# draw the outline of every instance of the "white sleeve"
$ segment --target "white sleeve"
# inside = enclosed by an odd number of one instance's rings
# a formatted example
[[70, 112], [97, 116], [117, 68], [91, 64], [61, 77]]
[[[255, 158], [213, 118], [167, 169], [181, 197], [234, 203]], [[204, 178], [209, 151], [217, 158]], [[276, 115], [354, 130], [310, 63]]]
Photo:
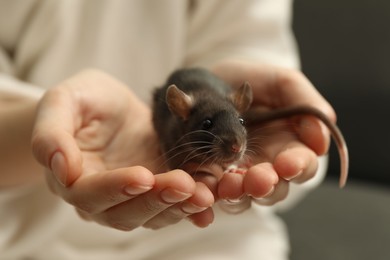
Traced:
[[[20, 33], [21, 33], [26, 22], [25, 18], [29, 17], [28, 14], [36, 4], [34, 1], [19, 3], [15, 1], [2, 2], [0, 7], [6, 10], [12, 10], [12, 15], [8, 15], [5, 17], [1, 17], [0, 30], [0, 101], [9, 100], [13, 100], [16, 98], [32, 98], [37, 99], [41, 97], [44, 91], [44, 90], [39, 87], [34, 86], [19, 79], [20, 78], [16, 75], [15, 64], [12, 53], [14, 52], [15, 44], [19, 42]], [[5, 24], [4, 21], [8, 21]]]
[[29, 98], [37, 100], [41, 98], [45, 90], [41, 88], [35, 86], [19, 80], [9, 75], [0, 72], [0, 100], [12, 100], [22, 98]]
[[189, 32], [187, 36], [187, 51], [186, 64], [191, 65], [200, 65], [207, 66], [218, 60], [226, 58], [234, 58], [258, 61], [264, 63], [268, 63], [293, 68], [299, 68], [299, 61], [295, 42], [291, 27], [291, 14], [292, 0], [247, 0], [243, 1], [229, 0], [223, 1], [194, 1], [192, 10], [189, 21]]
[[22, 81], [13, 76], [12, 63], [4, 49], [0, 45], [0, 101], [4, 101], [8, 100], [8, 101], [20, 98], [27, 98], [38, 99], [44, 94], [44, 89], [34, 86], [31, 84]]

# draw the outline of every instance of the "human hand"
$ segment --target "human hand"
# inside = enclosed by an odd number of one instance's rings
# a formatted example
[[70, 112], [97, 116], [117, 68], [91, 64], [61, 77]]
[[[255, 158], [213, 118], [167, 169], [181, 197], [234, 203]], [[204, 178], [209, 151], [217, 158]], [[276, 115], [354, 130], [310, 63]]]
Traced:
[[122, 230], [131, 230], [140, 226], [158, 228], [175, 223], [187, 217], [197, 226], [206, 226], [213, 221], [213, 213], [210, 207], [214, 201], [212, 193], [203, 183], [195, 182], [187, 173], [177, 170], [167, 172], [159, 167], [162, 163], [157, 140], [151, 121], [151, 110], [143, 103], [125, 86], [108, 75], [96, 70], [86, 70], [63, 82], [46, 93], [39, 105], [32, 140], [33, 153], [39, 162], [47, 168], [46, 176], [48, 184], [52, 191], [74, 206], [79, 214], [85, 219]]
[[[329, 148], [330, 139], [327, 129], [318, 119], [310, 116], [303, 116], [293, 121], [289, 120], [274, 122], [260, 128], [249, 129], [249, 148], [252, 152], [251, 165], [245, 174], [228, 173], [223, 175], [218, 187], [218, 197], [233, 202], [230, 210], [239, 211], [250, 207], [251, 200], [263, 205], [271, 205], [286, 198], [289, 188], [289, 181], [303, 183], [314, 176], [318, 167], [317, 156], [325, 154]], [[254, 101], [252, 106], [260, 106], [270, 109], [301, 105], [307, 105], [315, 107], [324, 113], [334, 122], [336, 118], [335, 112], [329, 104], [317, 91], [305, 76], [298, 71], [271, 66], [234, 61], [224, 61], [213, 67], [213, 72], [233, 86], [240, 86], [243, 82], [248, 81], [252, 87]]]

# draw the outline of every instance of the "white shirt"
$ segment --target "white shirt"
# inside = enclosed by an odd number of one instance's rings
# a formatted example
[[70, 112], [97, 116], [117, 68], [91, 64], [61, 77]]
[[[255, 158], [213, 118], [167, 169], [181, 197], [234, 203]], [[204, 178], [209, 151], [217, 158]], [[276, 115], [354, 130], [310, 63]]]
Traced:
[[[207, 66], [222, 58], [240, 58], [295, 68], [299, 66], [295, 45], [290, 29], [291, 0], [207, 0], [199, 1], [169, 0], [14, 0], [0, 2], [0, 98], [12, 95], [39, 98], [44, 91], [83, 69], [91, 67], [103, 70], [124, 82], [143, 100], [149, 102], [152, 89], [164, 82], [168, 74], [177, 68], [185, 66]], [[287, 259], [289, 250], [286, 230], [283, 224], [274, 214], [275, 207], [263, 207], [255, 206], [241, 215], [229, 215], [216, 209], [215, 222], [205, 229], [200, 229], [185, 221], [157, 231], [140, 228], [130, 232], [119, 231], [81, 220], [72, 207], [50, 192], [43, 179], [40, 183], [29, 186], [0, 191], [0, 259], [20, 259], [24, 257], [31, 259], [199, 259]], [[302, 185], [293, 185], [288, 199], [277, 207], [286, 208], [321, 180], [325, 169], [320, 170], [315, 179]]]

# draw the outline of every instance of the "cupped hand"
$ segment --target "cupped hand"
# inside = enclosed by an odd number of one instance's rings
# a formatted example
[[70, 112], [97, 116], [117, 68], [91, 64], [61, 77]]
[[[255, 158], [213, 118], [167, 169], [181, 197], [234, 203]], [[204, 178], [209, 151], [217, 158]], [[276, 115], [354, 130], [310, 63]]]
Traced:
[[150, 109], [133, 94], [125, 85], [106, 74], [96, 70], [86, 70], [61, 83], [47, 92], [39, 103], [32, 139], [33, 153], [39, 162], [46, 167], [46, 179], [52, 191], [74, 206], [83, 218], [122, 230], [131, 230], [140, 226], [152, 228], [160, 228], [177, 222], [187, 217], [197, 226], [206, 226], [213, 221], [213, 213], [210, 207], [214, 201], [213, 193], [202, 183], [196, 182], [186, 173], [179, 170], [171, 171], [161, 168], [163, 164], [159, 151], [158, 141], [152, 126]]
[[[318, 165], [318, 156], [327, 153], [330, 141], [329, 134], [325, 126], [316, 118], [309, 116], [303, 116], [292, 119], [269, 123], [265, 126], [248, 129], [249, 135], [248, 147], [250, 158], [250, 164], [245, 174], [228, 173], [223, 176], [218, 187], [218, 197], [232, 202], [231, 210], [235, 207], [241, 207], [241, 210], [251, 206], [249, 198], [262, 205], [271, 205], [286, 198], [291, 181], [299, 183], [305, 182], [315, 175]], [[336, 114], [330, 105], [320, 94], [305, 76], [299, 71], [272, 66], [238, 61], [224, 61], [215, 65], [212, 69], [218, 76], [236, 87], [247, 81], [252, 86], [254, 102], [251, 107], [260, 106], [266, 110], [301, 105], [307, 105], [312, 106], [320, 110], [334, 122], [336, 121]], [[228, 203], [227, 210], [231, 205]]]

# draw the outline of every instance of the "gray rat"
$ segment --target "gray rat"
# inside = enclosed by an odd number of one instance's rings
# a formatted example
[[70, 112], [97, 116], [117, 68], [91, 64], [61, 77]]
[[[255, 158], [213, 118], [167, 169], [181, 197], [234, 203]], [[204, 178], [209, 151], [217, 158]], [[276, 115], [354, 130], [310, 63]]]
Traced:
[[336, 125], [331, 122], [322, 112], [312, 107], [306, 106], [276, 109], [266, 112], [253, 108], [249, 109], [252, 102], [252, 90], [248, 83], [243, 83], [241, 87], [235, 90], [229, 85], [207, 70], [199, 68], [178, 69], [171, 74], [165, 84], [155, 90], [153, 98], [153, 123], [161, 144], [162, 151], [165, 156], [167, 165], [172, 169], [183, 168], [187, 165], [193, 164], [197, 165], [218, 164], [225, 168], [233, 163], [241, 160], [246, 151], [247, 145], [247, 133], [246, 126], [260, 125], [264, 123], [279, 119], [284, 119], [294, 116], [310, 115], [318, 118], [327, 126], [337, 146], [340, 156], [341, 171], [340, 188], [345, 185], [347, 178], [349, 161], [347, 147], [343, 135]]
[[157, 89], [154, 94], [153, 117], [153, 122], [161, 143], [163, 151], [166, 155], [167, 163], [170, 168], [181, 168], [188, 163], [205, 164], [216, 163], [224, 166], [241, 159], [246, 149], [247, 133], [241, 114], [248, 109], [252, 101], [252, 94], [249, 86], [245, 84], [238, 90], [233, 92], [230, 86], [206, 70], [195, 68], [193, 69], [182, 69], [173, 73], [163, 87]]

